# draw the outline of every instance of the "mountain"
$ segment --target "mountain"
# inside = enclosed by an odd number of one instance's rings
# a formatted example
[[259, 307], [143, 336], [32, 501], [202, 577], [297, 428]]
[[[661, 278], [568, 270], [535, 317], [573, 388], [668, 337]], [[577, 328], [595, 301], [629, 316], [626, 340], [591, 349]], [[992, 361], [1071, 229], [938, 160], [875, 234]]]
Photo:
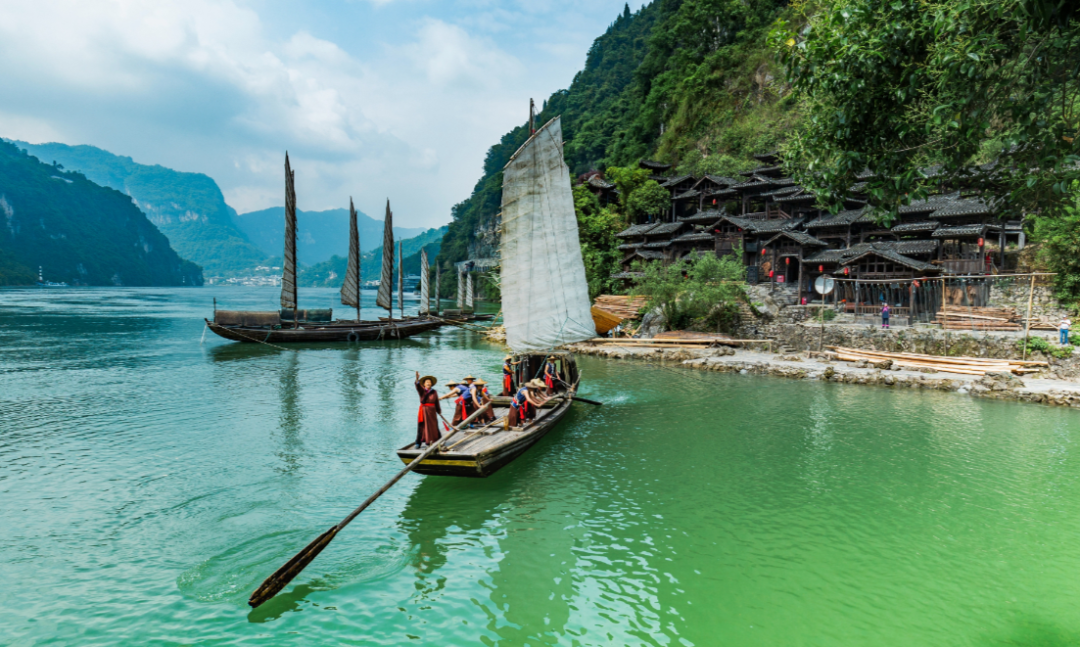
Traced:
[[151, 166], [136, 163], [129, 157], [119, 156], [92, 146], [72, 146], [56, 143], [38, 145], [15, 141], [14, 145], [47, 162], [55, 162], [67, 169], [80, 172], [93, 182], [126, 193], [168, 239], [180, 255], [201, 265], [208, 274], [232, 274], [254, 267], [264, 262], [267, 254], [251, 243], [246, 234], [236, 226], [234, 210], [225, 203], [222, 192], [213, 179], [203, 174], [177, 171], [157, 165]]
[[[561, 115], [565, 159], [572, 174], [636, 165], [642, 157], [672, 164], [674, 173], [730, 175], [757, 166], [751, 155], [775, 150], [798, 121], [797, 105], [780, 79], [784, 76], [767, 42], [768, 26], [794, 9], [782, 0], [654, 0], [633, 14], [627, 7], [591, 46], [583, 69], [576, 74], [568, 89], [556, 91], [542, 105], [536, 125]], [[501, 209], [502, 167], [530, 135], [526, 123], [505, 134], [487, 153], [482, 172], [470, 196], [452, 209], [452, 221], [441, 248], [439, 263], [494, 256], [498, 244], [496, 218]]]
[[[422, 248], [427, 250], [429, 260], [432, 264], [439, 252], [441, 242], [447, 230], [445, 226], [438, 229], [430, 229], [419, 235], [401, 241], [402, 251], [405, 258], [403, 266], [406, 274], [420, 274], [420, 253]], [[347, 265], [347, 257], [334, 255], [329, 260], [301, 270], [298, 277], [298, 284], [307, 287], [328, 287], [341, 288]], [[361, 279], [365, 282], [378, 279], [381, 273], [382, 245], [361, 255]], [[395, 282], [396, 280], [396, 250], [395, 252]]]
[[[297, 260], [304, 265], [313, 265], [328, 260], [334, 255], [345, 256], [348, 252], [348, 234], [349, 228], [348, 209], [343, 208], [323, 211], [307, 211], [297, 210]], [[236, 219], [238, 226], [259, 249], [269, 256], [281, 256], [283, 249], [284, 225], [284, 207], [274, 207], [239, 215]], [[362, 251], [381, 245], [383, 234], [383, 221], [373, 219], [358, 211], [358, 229]], [[394, 227], [395, 241], [414, 237], [423, 233], [425, 229]]]
[[181, 258], [170, 246], [169, 240], [147, 218], [130, 197], [116, 190], [98, 185], [77, 172], [69, 172], [45, 163], [5, 141], [0, 141], [0, 285], [33, 284], [39, 265], [46, 280], [82, 285], [169, 286], [202, 285], [202, 272], [198, 266]]

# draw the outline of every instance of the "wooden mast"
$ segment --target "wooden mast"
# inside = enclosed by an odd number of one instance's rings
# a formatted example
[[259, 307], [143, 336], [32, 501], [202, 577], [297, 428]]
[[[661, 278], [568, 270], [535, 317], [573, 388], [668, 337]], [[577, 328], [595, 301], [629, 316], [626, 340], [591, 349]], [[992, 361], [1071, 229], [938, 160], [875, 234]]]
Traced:
[[294, 186], [294, 173], [291, 169], [288, 155], [286, 151], [285, 166], [285, 235], [283, 259], [282, 289], [281, 293], [280, 304], [283, 309], [291, 309], [293, 313], [294, 329], [298, 327], [299, 315], [297, 305], [298, 298], [296, 280], [296, 196]]

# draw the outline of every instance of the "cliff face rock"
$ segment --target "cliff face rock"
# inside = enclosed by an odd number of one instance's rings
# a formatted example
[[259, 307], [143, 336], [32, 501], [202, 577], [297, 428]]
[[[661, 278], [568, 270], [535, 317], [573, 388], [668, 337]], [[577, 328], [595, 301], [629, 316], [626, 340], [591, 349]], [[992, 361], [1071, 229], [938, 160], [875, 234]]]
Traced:
[[202, 284], [202, 272], [198, 266], [181, 258], [171, 247], [168, 239], [152, 224], [127, 195], [93, 183], [80, 173], [68, 172], [41, 162], [9, 143], [0, 141], [0, 256], [0, 285], [33, 284], [40, 265], [45, 279], [77, 285], [175, 286]]

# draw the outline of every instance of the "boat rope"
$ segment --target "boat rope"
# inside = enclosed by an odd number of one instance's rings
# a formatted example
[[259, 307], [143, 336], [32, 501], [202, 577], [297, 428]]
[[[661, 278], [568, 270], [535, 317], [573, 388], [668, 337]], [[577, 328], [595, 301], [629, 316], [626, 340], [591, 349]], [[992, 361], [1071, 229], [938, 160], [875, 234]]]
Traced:
[[[284, 348], [270, 343], [268, 341], [250, 337], [236, 330], [222, 327], [224, 329], [229, 331], [230, 333], [235, 334], [248, 340], [257, 343], [263, 344], [279, 350], [298, 352], [297, 350]], [[271, 332], [267, 335], [266, 339], [269, 339]]]

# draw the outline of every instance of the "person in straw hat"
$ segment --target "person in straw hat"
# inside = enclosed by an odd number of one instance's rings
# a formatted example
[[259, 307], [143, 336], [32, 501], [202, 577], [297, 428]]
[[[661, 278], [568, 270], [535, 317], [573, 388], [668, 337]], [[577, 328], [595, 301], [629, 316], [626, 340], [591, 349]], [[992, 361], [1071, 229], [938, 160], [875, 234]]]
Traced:
[[453, 383], [455, 387], [452, 391], [442, 396], [440, 399], [445, 399], [449, 397], [456, 396], [455, 403], [455, 412], [451, 424], [455, 426], [464, 420], [475, 411], [473, 388], [470, 384], [476, 379], [470, 375], [465, 378], [460, 382]]
[[441, 409], [439, 402], [440, 398], [434, 388], [437, 383], [437, 379], [431, 375], [422, 377], [417, 370], [415, 386], [420, 397], [420, 405], [418, 415], [418, 428], [415, 445], [418, 450], [425, 444], [429, 445], [438, 441], [441, 436], [439, 428], [438, 419]]
[[502, 369], [503, 380], [501, 396], [512, 396], [514, 393], [514, 386], [513, 381], [514, 367], [522, 362], [513, 362], [513, 356], [507, 355], [504, 359], [504, 363]]
[[513, 427], [524, 426], [527, 420], [535, 419], [537, 410], [547, 399], [541, 393], [546, 384], [534, 378], [521, 387], [515, 395], [511, 402], [511, 407], [508, 417], [508, 426]]
[[556, 385], [559, 380], [559, 377], [555, 362], [557, 358], [553, 355], [549, 355], [545, 363], [544, 372], [544, 382], [547, 388], [548, 394], [553, 394], [556, 389]]
[[[487, 387], [487, 383], [482, 379], [478, 379], [473, 383], [474, 391], [475, 403], [478, 408], [490, 403], [492, 399]], [[480, 416], [480, 421], [484, 423], [489, 423], [494, 421], [496, 417], [493, 408], [490, 408]]]

